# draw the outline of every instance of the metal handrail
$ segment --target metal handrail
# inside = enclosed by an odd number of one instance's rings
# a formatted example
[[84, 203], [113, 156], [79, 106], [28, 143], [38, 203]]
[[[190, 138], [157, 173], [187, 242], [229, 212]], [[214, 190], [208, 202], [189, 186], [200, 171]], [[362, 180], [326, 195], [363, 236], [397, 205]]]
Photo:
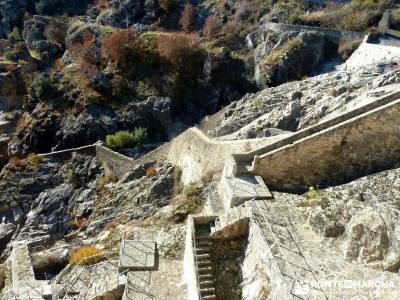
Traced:
[[199, 299], [201, 296], [200, 283], [200, 279], [198, 269], [198, 265], [196, 249], [196, 243], [195, 230], [195, 226], [193, 222], [192, 229], [192, 249], [194, 258], [195, 266], [195, 270], [197, 282], [197, 288]]
[[[275, 242], [270, 248], [271, 249], [276, 245], [277, 246], [279, 250], [278, 250], [283, 257], [283, 258], [286, 262], [290, 262], [289, 261], [283, 251], [281, 245], [274, 232], [270, 224], [261, 209], [256, 203], [257, 202], [253, 201], [253, 209], [257, 210], [267, 225], [269, 230], [270, 231]], [[295, 244], [300, 254], [306, 263], [308, 268], [308, 270], [304, 269], [309, 272], [310, 272], [316, 281], [317, 283], [318, 281], [315, 275], [311, 269], [305, 258], [294, 239], [288, 228], [285, 226], [286, 229], [291, 239]], [[293, 294], [294, 283], [296, 282], [300, 282], [300, 280], [297, 280], [295, 275], [289, 267], [289, 269], [291, 274], [294, 281], [291, 289], [290, 290], [290, 294], [294, 295], [294, 296], [298, 297], [299, 296]], [[268, 246], [268, 239], [266, 238], [264, 233], [260, 225], [256, 222], [260, 228], [261, 229], [260, 231], [264, 240], [267, 244]], [[322, 289], [317, 289], [312, 286], [309, 285], [310, 287], [323, 293], [326, 299], [328, 299], [328, 298]], [[276, 262], [275, 262], [278, 267], [279, 271], [280, 269]], [[271, 253], [273, 256], [272, 252], [272, 250]]]
[[[245, 215], [247, 214], [243, 214], [241, 209], [244, 208], [245, 208], [246, 204], [246, 202], [236, 207], [234, 207], [230, 210], [219, 216], [215, 219], [215, 229], [217, 232], [217, 224], [220, 225], [221, 223], [221, 219], [222, 219], [226, 216], [232, 215], [234, 212], [238, 211], [238, 216], [233, 220], [236, 221], [241, 219], [244, 217], [249, 217]], [[226, 225], [228, 225], [227, 223]]]
[[228, 175], [228, 172], [225, 168], [225, 175], [224, 175], [226, 178], [228, 183], [232, 190], [231, 195], [232, 193], [232, 197], [235, 195], [235, 191], [236, 189], [240, 191], [248, 193], [247, 192], [249, 191], [239, 188], [241, 187], [237, 187], [238, 184], [242, 184], [252, 189], [253, 189], [254, 195], [258, 197], [258, 193], [256, 187], [258, 186], [255, 184], [251, 184], [253, 183], [235, 181], [233, 185], [231, 181], [238, 177], [236, 177], [231, 174], [232, 175]]

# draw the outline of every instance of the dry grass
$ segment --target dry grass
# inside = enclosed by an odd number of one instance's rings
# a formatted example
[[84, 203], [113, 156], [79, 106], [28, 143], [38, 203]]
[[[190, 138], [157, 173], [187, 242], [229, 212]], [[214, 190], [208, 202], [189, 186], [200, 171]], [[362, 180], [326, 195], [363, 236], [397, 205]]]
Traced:
[[150, 167], [148, 168], [147, 168], [146, 172], [146, 176], [149, 177], [153, 177], [157, 175], [157, 171], [154, 167]]
[[296, 38], [287, 42], [281, 47], [271, 52], [263, 59], [262, 64], [272, 66], [277, 65], [283, 63], [284, 59], [289, 55], [299, 51], [304, 47], [304, 44], [300, 39]]
[[72, 221], [71, 220], [71, 225], [74, 229], [79, 230], [85, 230], [89, 224], [89, 222], [87, 218], [78, 218]]
[[105, 257], [102, 251], [94, 246], [85, 246], [83, 247], [78, 249], [73, 252], [70, 258], [70, 264], [77, 265], [92, 265], [104, 260]]

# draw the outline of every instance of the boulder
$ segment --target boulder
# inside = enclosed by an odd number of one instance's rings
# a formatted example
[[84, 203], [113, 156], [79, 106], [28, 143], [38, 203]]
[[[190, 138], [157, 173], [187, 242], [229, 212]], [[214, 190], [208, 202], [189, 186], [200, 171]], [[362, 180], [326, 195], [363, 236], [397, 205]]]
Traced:
[[347, 235], [343, 250], [345, 259], [351, 261], [357, 261], [362, 263], [366, 263], [378, 260], [382, 260], [388, 251], [389, 246], [389, 242], [387, 230], [385, 222], [378, 212], [376, 212], [373, 208], [369, 207], [356, 213], [349, 222], [346, 227], [346, 235]]

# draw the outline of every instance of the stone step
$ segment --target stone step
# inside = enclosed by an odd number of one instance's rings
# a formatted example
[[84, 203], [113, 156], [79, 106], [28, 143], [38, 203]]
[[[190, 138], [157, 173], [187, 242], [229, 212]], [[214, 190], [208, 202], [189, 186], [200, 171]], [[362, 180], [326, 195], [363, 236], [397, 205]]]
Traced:
[[200, 282], [208, 280], [215, 278], [214, 277], [212, 273], [207, 273], [209, 274], [199, 274], [199, 278]]
[[215, 294], [215, 288], [213, 287], [208, 287], [206, 288], [201, 288], [200, 290], [200, 294], [202, 295], [207, 294], [205, 295], [209, 294], [207, 295], [211, 294]]
[[212, 280], [200, 280], [200, 285], [201, 287], [214, 286], [215, 284], [216, 283]]
[[208, 266], [212, 265], [212, 261], [210, 260], [200, 260], [202, 261], [197, 261], [198, 266], [201, 267]]
[[198, 234], [200, 235], [195, 235], [196, 241], [199, 240], [199, 241], [204, 240], [211, 240], [211, 238], [209, 234]]
[[211, 300], [216, 299], [216, 297], [214, 293], [213, 295], [209, 295], [201, 296], [201, 300]]
[[209, 247], [204, 247], [205, 246], [201, 247], [197, 247], [196, 250], [196, 254], [205, 254], [210, 253]]
[[210, 266], [206, 266], [208, 267], [198, 267], [198, 273], [201, 274], [211, 273], [212, 271], [212, 267]]
[[237, 165], [236, 174], [235, 173], [236, 177], [238, 175], [252, 174], [253, 172], [253, 168], [251, 162], [247, 164], [239, 164]]
[[207, 259], [211, 258], [211, 254], [209, 253], [204, 253], [200, 254], [196, 254], [197, 260], [206, 259]]

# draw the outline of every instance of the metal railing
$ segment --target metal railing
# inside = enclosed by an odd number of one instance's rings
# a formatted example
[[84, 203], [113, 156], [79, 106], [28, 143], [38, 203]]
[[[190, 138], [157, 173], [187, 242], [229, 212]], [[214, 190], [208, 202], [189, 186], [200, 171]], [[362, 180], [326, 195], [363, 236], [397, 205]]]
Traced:
[[[252, 202], [253, 212], [256, 210], [263, 220], [272, 236], [274, 242], [271, 246], [270, 243], [264, 232], [265, 227], [260, 225], [258, 221], [258, 218], [253, 215], [253, 219], [260, 229], [261, 234], [271, 253], [273, 259], [277, 258], [280, 259], [284, 262], [308, 272], [312, 275], [316, 283], [319, 283], [315, 275], [302, 252], [301, 251], [292, 234], [288, 228], [284, 226], [285, 229], [288, 234], [287, 238], [288, 238], [294, 243], [297, 250], [287, 248], [281, 244], [274, 231], [270, 223], [264, 213], [262, 208], [258, 205], [256, 201]], [[290, 262], [290, 261], [286, 256], [282, 248], [300, 254], [306, 265], [308, 268], [301, 267], [296, 264]], [[304, 299], [294, 293], [294, 289], [297, 282], [301, 284], [302, 281], [297, 279], [291, 268], [288, 268], [291, 274], [285, 274], [281, 269], [276, 261], [274, 261], [275, 265], [283, 276], [290, 277], [293, 281], [292, 285], [289, 291], [291, 295], [296, 297], [300, 299]], [[325, 299], [329, 299], [328, 298], [322, 289], [307, 284], [309, 287], [322, 293]], [[283, 258], [276, 257], [273, 252], [273, 247], [277, 247], [278, 251]], [[271, 212], [266, 208], [269, 213]], [[258, 202], [264, 202], [263, 200]]]
[[[246, 212], [242, 212], [242, 210], [246, 208], [246, 202], [240, 205], [241, 206], [234, 207], [230, 210], [219, 216], [215, 219], [215, 231], [217, 231], [230, 224], [234, 223], [239, 220], [244, 218], [248, 218], [249, 214]], [[226, 220], [226, 224], [223, 223], [224, 218]], [[231, 216], [234, 215], [233, 219], [228, 216]]]
[[[230, 193], [232, 198], [233, 196], [234, 198], [236, 190], [246, 193], [250, 193], [253, 192], [253, 197], [259, 197], [259, 193], [258, 193], [257, 189], [259, 185], [244, 181], [245, 180], [239, 181], [241, 179], [232, 175], [228, 175], [228, 173], [226, 169], [225, 168], [225, 173], [223, 176], [225, 177], [228, 184], [231, 190]], [[240, 185], [244, 186], [248, 188], [248, 190], [245, 189], [240, 187]], [[234, 181], [233, 185], [232, 181]]]
[[197, 249], [196, 244], [195, 229], [195, 225], [193, 222], [192, 227], [192, 249], [194, 260], [195, 265], [194, 267], [196, 275], [197, 285], [196, 284], [199, 299], [201, 299], [200, 280], [200, 278], [198, 270], [198, 265], [196, 249]]
[[[110, 265], [117, 270], [118, 280], [120, 276], [127, 276], [128, 273], [147, 285], [150, 285], [151, 275], [151, 271], [145, 271], [149, 273], [148, 281], [132, 271], [126, 270], [122, 272], [118, 272], [118, 264], [112, 260], [108, 259], [106, 255], [110, 254], [114, 255], [115, 252], [108, 251], [87, 257], [80, 260], [74, 269], [69, 275], [69, 279], [61, 290], [65, 293], [63, 299], [86, 299], [86, 297], [92, 288], [94, 299], [100, 298], [103, 293], [101, 289], [101, 285], [97, 284], [95, 280], [105, 275], [99, 271], [99, 266], [104, 266], [107, 271], [108, 269], [105, 265]], [[143, 288], [127, 280], [125, 287], [129, 289], [134, 289], [148, 296], [153, 299], [155, 297], [150, 292]], [[104, 260], [93, 265], [86, 266], [81, 264], [88, 260], [101, 256]], [[72, 295], [76, 293], [73, 288], [77, 281], [81, 281], [84, 288], [83, 292], [81, 289], [77, 295]], [[101, 281], [105, 286], [105, 290], [109, 291], [108, 280]], [[88, 271], [87, 280], [84, 280], [81, 275], [86, 271], [87, 273]]]
[[[154, 254], [154, 249], [147, 245], [141, 241], [134, 241], [142, 245], [151, 250], [151, 252], [146, 251], [128, 242], [124, 239], [122, 240], [121, 251], [120, 256], [124, 255], [128, 257], [144, 267], [147, 267], [147, 259], [149, 254]], [[130, 255], [125, 252], [125, 245], [128, 244], [129, 246], [134, 248], [145, 255], [145, 261], [144, 263], [136, 258]]]

